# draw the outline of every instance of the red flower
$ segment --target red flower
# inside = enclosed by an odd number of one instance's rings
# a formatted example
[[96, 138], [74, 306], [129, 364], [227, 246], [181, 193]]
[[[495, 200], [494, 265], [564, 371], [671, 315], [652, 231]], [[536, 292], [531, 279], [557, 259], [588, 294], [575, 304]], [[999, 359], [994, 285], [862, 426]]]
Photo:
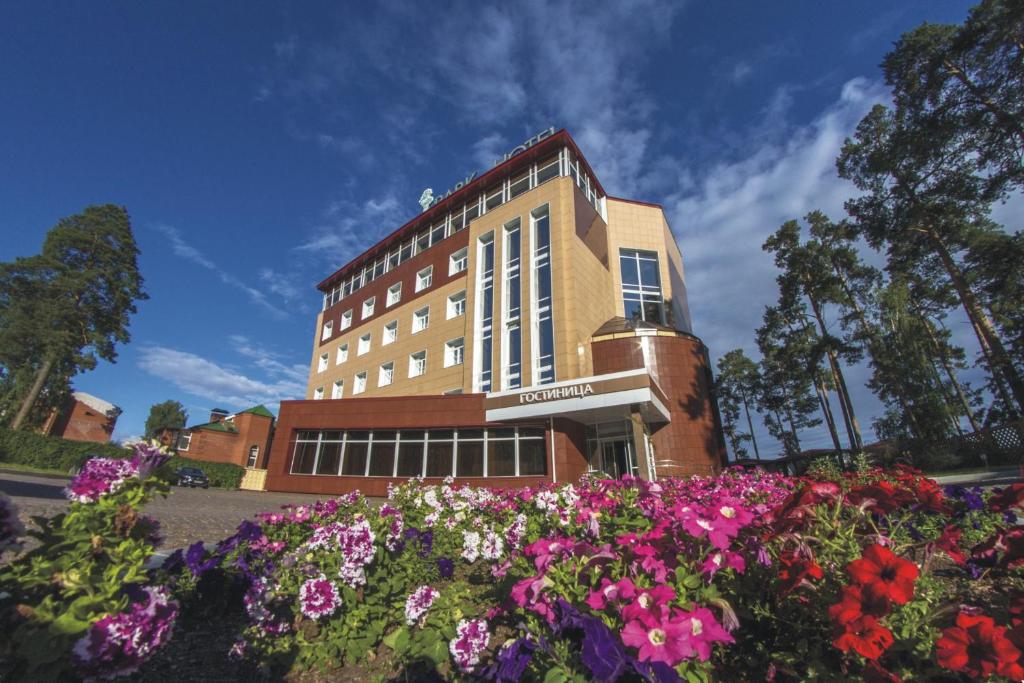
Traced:
[[862, 505], [870, 511], [885, 514], [893, 512], [911, 501], [913, 496], [906, 489], [898, 488], [888, 481], [880, 481], [873, 484], [862, 485], [851, 489], [847, 495], [847, 499], [854, 505]]
[[893, 644], [894, 640], [892, 633], [878, 622], [876, 618], [869, 616], [863, 616], [837, 628], [833, 644], [836, 648], [844, 652], [849, 652], [851, 649], [867, 659], [874, 660]]
[[1015, 507], [1020, 506], [1024, 500], [1024, 483], [1015, 483], [992, 496], [988, 501], [988, 505], [991, 510], [998, 512]]
[[779, 591], [782, 596], [786, 596], [802, 584], [806, 579], [820, 579], [824, 576], [820, 566], [812, 560], [796, 556], [794, 552], [787, 552], [780, 557], [779, 582]]
[[863, 616], [883, 617], [888, 611], [889, 605], [887, 600], [876, 600], [864, 595], [861, 586], [851, 585], [844, 588], [839, 602], [829, 607], [829, 615], [833, 622], [840, 625], [852, 622]]
[[863, 672], [863, 680], [867, 683], [902, 683], [902, 679], [898, 676], [889, 671], [877, 663], [875, 660], [869, 661]]
[[847, 566], [847, 570], [854, 582], [864, 588], [864, 595], [874, 600], [887, 600], [898, 605], [906, 604], [913, 596], [915, 582], [919, 572], [918, 567], [913, 563], [897, 556], [889, 550], [879, 545], [875, 544], [865, 549], [861, 558], [852, 562]]
[[950, 524], [945, 527], [940, 537], [930, 544], [931, 548], [941, 550], [947, 554], [957, 565], [964, 565], [966, 558], [959, 546], [960, 537], [962, 533], [960, 529], [954, 525]]
[[1019, 663], [1021, 652], [1006, 636], [1006, 629], [995, 625], [991, 617], [981, 615], [975, 616], [962, 612], [957, 617], [955, 626], [945, 629], [936, 644], [936, 655], [939, 664], [945, 668], [964, 673], [974, 678], [987, 678], [994, 673], [1015, 680], [1024, 679], [1024, 670]]

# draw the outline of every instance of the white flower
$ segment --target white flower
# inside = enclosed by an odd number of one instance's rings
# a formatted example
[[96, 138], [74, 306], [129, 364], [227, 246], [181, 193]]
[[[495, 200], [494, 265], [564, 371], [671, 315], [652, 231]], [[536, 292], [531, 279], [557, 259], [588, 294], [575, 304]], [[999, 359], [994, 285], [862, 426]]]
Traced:
[[463, 531], [464, 542], [463, 549], [461, 556], [470, 563], [476, 562], [480, 554], [480, 546], [481, 538], [479, 533], [474, 531]]

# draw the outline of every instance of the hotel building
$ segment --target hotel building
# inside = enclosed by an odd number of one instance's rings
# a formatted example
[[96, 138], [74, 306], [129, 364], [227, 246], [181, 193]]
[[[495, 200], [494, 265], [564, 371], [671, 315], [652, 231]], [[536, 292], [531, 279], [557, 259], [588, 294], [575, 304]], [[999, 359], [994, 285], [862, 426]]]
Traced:
[[417, 476], [504, 487], [575, 480], [587, 472], [645, 477], [716, 473], [726, 459], [706, 347], [692, 333], [681, 253], [661, 206], [608, 196], [568, 132], [549, 129], [516, 148], [491, 170], [470, 176], [440, 197], [424, 192], [422, 213], [322, 281], [323, 309], [317, 316], [306, 400], [282, 402], [268, 465], [267, 490], [337, 493], [358, 489], [369, 495], [382, 495], [389, 484]]

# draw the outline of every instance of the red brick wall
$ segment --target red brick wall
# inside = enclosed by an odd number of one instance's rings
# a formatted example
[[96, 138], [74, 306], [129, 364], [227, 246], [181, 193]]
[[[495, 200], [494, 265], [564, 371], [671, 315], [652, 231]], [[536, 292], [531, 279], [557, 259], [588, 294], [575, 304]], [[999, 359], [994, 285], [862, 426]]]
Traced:
[[635, 337], [605, 340], [593, 343], [594, 369], [595, 375], [645, 367], [644, 359], [646, 355], [648, 369], [668, 398], [671, 422], [654, 430], [652, 436], [659, 476], [707, 475], [719, 471], [727, 462], [720, 421], [712, 391], [712, 377], [705, 347], [696, 337], [680, 335]]
[[[387, 289], [402, 281], [401, 304], [405, 303], [425, 295], [457, 279], [466, 277], [466, 270], [449, 276], [449, 256], [468, 245], [469, 229], [464, 229], [405, 262], [339, 302], [325, 311], [323, 323], [334, 320], [332, 335], [319, 341], [320, 347], [371, 322], [386, 314], [392, 314], [393, 310], [386, 307]], [[415, 291], [417, 273], [430, 265], [433, 266], [431, 286], [419, 292]], [[376, 296], [374, 314], [365, 319], [360, 318], [362, 302]], [[339, 329], [341, 314], [350, 309], [354, 312], [352, 326], [344, 330]], [[318, 338], [323, 330], [317, 330]]]
[[260, 446], [260, 458], [257, 463], [257, 468], [262, 465], [268, 452], [273, 424], [273, 419], [248, 413], [240, 413], [234, 417], [234, 425], [238, 429], [236, 433], [202, 429], [191, 430], [192, 437], [187, 451], [181, 451], [181, 456], [211, 462], [230, 463], [245, 467], [247, 463], [249, 448], [253, 445]]
[[[368, 496], [385, 496], [388, 484], [405, 482], [405, 478], [308, 475], [289, 474], [297, 431], [305, 430], [380, 429], [413, 429], [500, 426], [486, 422], [482, 394], [440, 396], [355, 398], [338, 401], [283, 401], [271, 451], [266, 484], [266, 490], [336, 494], [357, 490]], [[546, 432], [545, 442], [547, 453], [549, 474], [545, 477], [465, 477], [457, 479], [461, 483], [498, 488], [514, 488], [537, 485], [550, 480], [550, 434]], [[426, 479], [430, 483], [439, 483], [441, 479]], [[564, 481], [559, 463], [559, 480]], [[530, 425], [540, 426], [539, 422]]]
[[112, 419], [79, 401], [72, 399], [70, 409], [66, 409], [57, 420], [51, 432], [53, 434], [70, 440], [99, 443], [108, 443], [116, 423], [116, 417]]

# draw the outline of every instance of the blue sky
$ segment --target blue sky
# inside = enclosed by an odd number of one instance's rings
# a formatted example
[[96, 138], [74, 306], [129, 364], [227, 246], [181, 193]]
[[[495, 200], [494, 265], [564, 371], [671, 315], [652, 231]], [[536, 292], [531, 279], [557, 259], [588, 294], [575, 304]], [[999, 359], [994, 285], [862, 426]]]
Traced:
[[[151, 403], [176, 398], [188, 408], [191, 422], [204, 420], [212, 406], [234, 410], [303, 395], [312, 341], [318, 281], [415, 214], [423, 187], [445, 188], [548, 125], [569, 129], [610, 194], [662, 203], [681, 243], [695, 328], [715, 357], [738, 345], [750, 350], [764, 305], [775, 300], [773, 265], [759, 245], [783, 221], [819, 207], [837, 216], [851, 188], [835, 176], [834, 159], [843, 139], [872, 104], [887, 97], [877, 64], [899, 34], [925, 21], [960, 23], [971, 5], [966, 2], [545, 2], [516, 3], [272, 3], [4, 3], [0, 15], [0, 261], [35, 253], [53, 223], [91, 203], [122, 203], [131, 213], [150, 300], [141, 303], [118, 361], [77, 377], [74, 386], [123, 407], [116, 438], [139, 434]], [[864, 389], [856, 402], [867, 425], [875, 404]], [[825, 433], [807, 434], [806, 445], [825, 445]]]

